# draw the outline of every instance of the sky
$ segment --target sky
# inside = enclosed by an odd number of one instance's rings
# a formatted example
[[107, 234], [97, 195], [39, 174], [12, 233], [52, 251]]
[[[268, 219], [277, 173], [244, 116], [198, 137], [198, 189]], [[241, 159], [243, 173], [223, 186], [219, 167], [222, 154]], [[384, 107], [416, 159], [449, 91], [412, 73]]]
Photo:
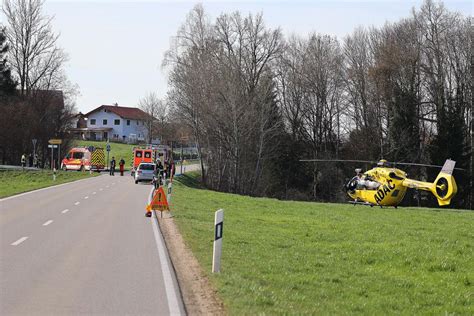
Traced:
[[[79, 94], [76, 99], [76, 106], [79, 111], [85, 113], [103, 104], [111, 104], [116, 102], [120, 105], [136, 107], [140, 99], [150, 92], [154, 92], [160, 97], [165, 97], [167, 90], [167, 70], [161, 67], [164, 54], [170, 46], [170, 39], [173, 37], [191, 9], [199, 2], [183, 0], [179, 1], [124, 1], [102, 0], [91, 1], [63, 0], [46, 0], [43, 13], [54, 17], [52, 23], [54, 31], [60, 33], [59, 44], [68, 54], [69, 60], [66, 66], [66, 72], [70, 81], [78, 86]], [[215, 1], [201, 1], [206, 12], [213, 20], [222, 13], [238, 10], [245, 14], [250, 13], [263, 13], [265, 24], [271, 28], [280, 27], [285, 35], [295, 34], [305, 36], [311, 32], [333, 35], [341, 39], [352, 32], [357, 26], [381, 26], [386, 22], [394, 22], [409, 16], [413, 7], [420, 8], [421, 0], [368, 0], [364, 1], [348, 0], [323, 1], [315, 0], [277, 1], [263, 0]], [[449, 10], [461, 12], [466, 16], [472, 15], [472, 1], [454, 0], [443, 2]]]

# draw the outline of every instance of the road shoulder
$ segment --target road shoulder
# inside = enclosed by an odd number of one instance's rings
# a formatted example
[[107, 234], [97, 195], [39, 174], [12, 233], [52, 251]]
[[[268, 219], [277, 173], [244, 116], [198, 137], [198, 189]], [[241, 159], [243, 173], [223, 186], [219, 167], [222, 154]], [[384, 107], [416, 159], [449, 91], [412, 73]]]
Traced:
[[226, 314], [223, 304], [217, 296], [216, 292], [203, 272], [197, 260], [194, 256], [191, 251], [186, 245], [177, 227], [174, 222], [173, 218], [161, 218], [157, 216], [161, 231], [162, 231], [176, 274], [188, 315], [221, 315]]

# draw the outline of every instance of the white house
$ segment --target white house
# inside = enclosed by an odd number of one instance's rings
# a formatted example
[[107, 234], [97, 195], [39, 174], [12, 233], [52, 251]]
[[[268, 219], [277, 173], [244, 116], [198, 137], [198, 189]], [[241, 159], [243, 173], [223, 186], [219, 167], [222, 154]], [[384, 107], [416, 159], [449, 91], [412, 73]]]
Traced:
[[112, 140], [128, 142], [142, 141], [147, 138], [147, 131], [145, 121], [148, 117], [148, 114], [138, 108], [118, 106], [119, 105], [103, 105], [85, 114], [84, 115], [88, 126], [83, 131], [87, 139], [94, 140]]

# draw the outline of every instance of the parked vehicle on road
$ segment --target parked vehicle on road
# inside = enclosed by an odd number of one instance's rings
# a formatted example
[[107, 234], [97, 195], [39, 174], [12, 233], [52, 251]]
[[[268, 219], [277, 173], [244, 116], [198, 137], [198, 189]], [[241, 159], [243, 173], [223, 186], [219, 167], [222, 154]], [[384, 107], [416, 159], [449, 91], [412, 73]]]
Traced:
[[141, 163], [153, 163], [153, 152], [151, 149], [145, 148], [137, 147], [133, 149], [132, 165], [131, 172], [132, 176], [134, 176], [136, 171], [138, 167]]
[[155, 164], [153, 163], [140, 163], [138, 166], [134, 176], [135, 182], [137, 184], [141, 181], [149, 181], [149, 182], [153, 181], [155, 173]]
[[159, 159], [163, 163], [169, 159], [171, 152], [168, 146], [158, 145], [148, 145], [145, 147], [134, 147], [132, 151], [132, 156], [131, 175], [134, 176], [139, 164], [144, 163], [155, 163]]
[[99, 148], [90, 146], [92, 147], [75, 147], [70, 150], [61, 163], [61, 170], [70, 170], [87, 171], [91, 170], [99, 172], [105, 168], [105, 157], [104, 153], [103, 148]]

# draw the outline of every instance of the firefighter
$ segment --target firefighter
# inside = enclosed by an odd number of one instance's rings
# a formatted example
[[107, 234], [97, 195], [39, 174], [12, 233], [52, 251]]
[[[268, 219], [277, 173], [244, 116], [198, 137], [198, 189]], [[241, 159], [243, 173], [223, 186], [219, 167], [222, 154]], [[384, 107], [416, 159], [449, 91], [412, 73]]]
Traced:
[[175, 172], [175, 164], [173, 160], [171, 160], [170, 165], [170, 179], [172, 180], [174, 178]]
[[162, 164], [160, 159], [156, 159], [156, 163], [155, 170], [156, 174], [160, 176], [160, 178], [163, 174], [163, 170], [164, 168]]
[[169, 175], [169, 164], [168, 160], [165, 160], [163, 169], [164, 175], [164, 179], [166, 179]]
[[116, 162], [114, 157], [112, 157], [112, 160], [110, 162], [110, 176], [114, 176], [115, 169], [116, 165]]
[[124, 168], [125, 162], [123, 158], [122, 157], [119, 163], [120, 173], [121, 176], [123, 176], [124, 172]]
[[23, 169], [26, 165], [26, 156], [24, 153], [21, 158], [21, 165]]

